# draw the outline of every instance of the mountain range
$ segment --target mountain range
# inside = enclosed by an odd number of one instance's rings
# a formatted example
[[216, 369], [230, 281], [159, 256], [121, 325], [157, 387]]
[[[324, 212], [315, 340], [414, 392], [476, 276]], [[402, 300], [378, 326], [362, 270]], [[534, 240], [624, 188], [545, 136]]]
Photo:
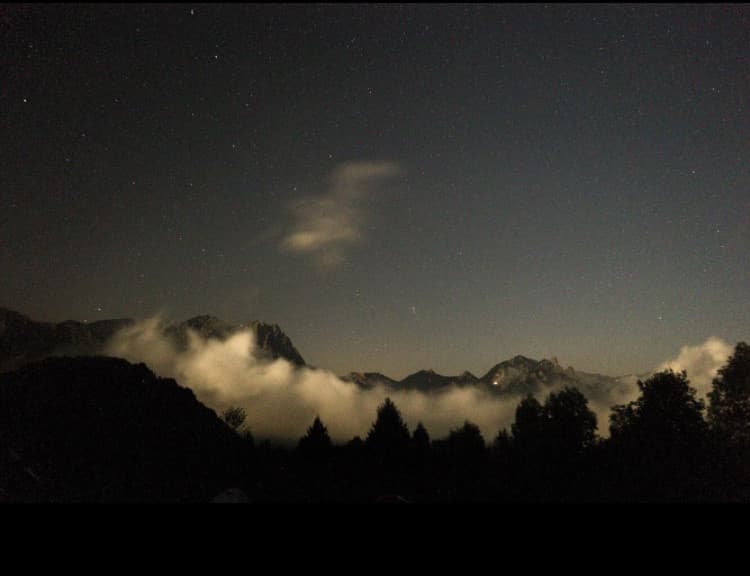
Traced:
[[625, 394], [635, 376], [614, 377], [578, 371], [571, 367], [563, 368], [556, 358], [537, 360], [518, 355], [511, 359], [498, 363], [480, 378], [467, 371], [457, 376], [440, 375], [433, 370], [420, 370], [398, 381], [379, 373], [363, 373], [353, 372], [341, 378], [364, 388], [371, 388], [379, 385], [396, 390], [417, 390], [423, 392], [439, 392], [454, 387], [462, 388], [467, 387], [482, 388], [494, 395], [542, 395], [547, 392], [566, 387], [575, 387], [592, 400], [609, 398], [613, 390], [622, 389]]
[[[363, 388], [370, 388], [380, 385], [393, 390], [415, 390], [423, 392], [438, 392], [454, 387], [480, 387], [495, 395], [537, 395], [546, 391], [566, 386], [576, 387], [592, 400], [607, 396], [614, 388], [625, 387], [634, 377], [615, 377], [578, 371], [571, 367], [563, 368], [555, 358], [536, 360], [519, 355], [497, 364], [479, 378], [467, 370], [458, 376], [441, 375], [432, 370], [420, 370], [400, 380], [396, 380], [377, 372], [353, 372], [341, 378]], [[36, 322], [17, 312], [0, 307], [0, 373], [13, 370], [25, 364], [51, 356], [76, 355], [92, 355], [102, 353], [107, 342], [117, 331], [134, 323], [133, 319], [116, 319], [88, 322], [69, 321], [58, 323]], [[255, 321], [237, 325], [228, 324], [213, 316], [201, 315], [183, 321], [166, 324], [164, 332], [180, 350], [188, 346], [188, 334], [191, 330], [204, 338], [224, 339], [240, 330], [250, 328], [254, 333], [257, 345], [256, 354], [267, 359], [283, 358], [298, 367], [306, 366], [304, 359], [287, 336], [278, 325]]]
[[[52, 356], [93, 355], [100, 354], [109, 340], [120, 330], [135, 323], [134, 319], [114, 319], [91, 322], [79, 322], [70, 320], [59, 323], [36, 322], [20, 313], [0, 307], [0, 372], [7, 372], [31, 362]], [[305, 361], [278, 325], [254, 321], [235, 326], [228, 324], [213, 316], [204, 315], [194, 317], [182, 322], [166, 324], [164, 332], [180, 350], [188, 346], [188, 331], [194, 331], [204, 338], [224, 339], [237, 331], [250, 328], [255, 336], [258, 355], [269, 359], [283, 358], [298, 366], [305, 366]]]

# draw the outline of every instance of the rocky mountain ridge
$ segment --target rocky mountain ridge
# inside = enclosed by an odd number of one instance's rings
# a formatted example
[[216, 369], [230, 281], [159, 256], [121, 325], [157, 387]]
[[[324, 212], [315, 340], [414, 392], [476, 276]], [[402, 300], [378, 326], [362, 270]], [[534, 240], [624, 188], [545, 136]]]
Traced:
[[[134, 319], [115, 319], [92, 322], [81, 322], [70, 320], [58, 323], [37, 322], [20, 313], [0, 307], [0, 373], [13, 370], [28, 363], [52, 356], [83, 355], [95, 355], [103, 352], [109, 340], [120, 330], [134, 324]], [[305, 362], [288, 337], [278, 325], [255, 321], [237, 325], [228, 324], [214, 316], [202, 315], [180, 322], [167, 323], [163, 331], [180, 348], [187, 346], [189, 330], [203, 337], [223, 339], [238, 331], [249, 328], [255, 333], [258, 354], [269, 359], [285, 358], [297, 366], [304, 366]]]
[[[497, 395], [536, 395], [567, 386], [575, 387], [592, 399], [605, 394], [615, 388], [626, 388], [629, 377], [620, 378], [577, 371], [572, 367], [563, 368], [556, 358], [536, 360], [520, 355], [495, 365], [479, 378], [467, 370], [457, 376], [442, 375], [431, 369], [420, 370], [398, 381], [378, 372], [353, 372], [341, 378], [366, 389], [380, 385], [393, 390], [415, 390], [428, 393], [436, 393], [452, 387], [476, 387]], [[133, 319], [117, 319], [88, 322], [69, 321], [58, 323], [36, 322], [17, 312], [0, 308], [0, 372], [13, 370], [27, 363], [50, 356], [99, 354], [117, 331], [134, 323]], [[258, 355], [269, 360], [283, 358], [298, 367], [306, 366], [305, 361], [290, 339], [278, 325], [255, 321], [237, 325], [229, 324], [214, 316], [200, 315], [181, 322], [168, 323], [162, 330], [180, 348], [187, 347], [191, 330], [204, 338], [225, 339], [238, 331], [250, 328], [255, 335]]]

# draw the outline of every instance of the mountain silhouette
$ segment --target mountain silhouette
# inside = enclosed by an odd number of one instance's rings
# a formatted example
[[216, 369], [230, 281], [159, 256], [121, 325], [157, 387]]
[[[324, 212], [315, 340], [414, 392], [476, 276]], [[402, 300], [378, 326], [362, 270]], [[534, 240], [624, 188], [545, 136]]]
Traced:
[[[627, 388], [630, 377], [615, 377], [578, 371], [571, 367], [563, 368], [555, 358], [536, 360], [520, 355], [495, 365], [480, 378], [468, 371], [456, 376], [442, 375], [430, 369], [417, 371], [399, 381], [378, 372], [353, 372], [341, 378], [365, 389], [379, 385], [395, 390], [413, 390], [430, 393], [454, 387], [477, 387], [495, 395], [514, 395], [543, 394], [555, 388], [570, 386], [577, 388], [593, 400], [604, 399], [613, 388]], [[56, 324], [36, 322], [17, 312], [0, 308], [0, 372], [16, 369], [26, 363], [51, 356], [68, 355], [89, 355], [101, 353], [107, 342], [118, 330], [133, 323], [133, 319], [116, 319], [87, 323], [68, 321]], [[306, 366], [305, 361], [290, 339], [278, 325], [255, 321], [237, 325], [231, 324], [211, 315], [199, 315], [183, 321], [166, 324], [162, 330], [180, 350], [188, 346], [190, 331], [204, 338], [225, 339], [238, 331], [249, 329], [255, 334], [257, 356], [270, 360], [283, 358], [298, 366]]]
[[445, 376], [437, 373], [431, 369], [426, 370], [421, 370], [406, 377], [398, 383], [398, 388], [413, 389], [424, 391], [428, 391], [437, 389], [457, 383], [457, 379], [449, 376]]
[[394, 388], [398, 385], [398, 382], [378, 372], [367, 372], [363, 373], [357, 372], [352, 372], [347, 375], [341, 377], [342, 380], [354, 383], [365, 389], [374, 387], [377, 385], [383, 385]]
[[174, 380], [156, 377], [144, 364], [133, 365], [122, 359], [103, 357], [56, 357], [29, 364], [16, 371], [0, 374], [0, 457], [7, 465], [1, 475], [0, 500], [69, 502], [84, 501], [206, 501], [238, 481], [243, 450], [242, 440], [214, 412], [199, 402], [192, 391], [177, 384]]
[[200, 315], [181, 322], [167, 325], [164, 331], [169, 336], [177, 343], [178, 347], [183, 348], [187, 346], [189, 331], [195, 332], [204, 339], [213, 338], [223, 340], [235, 333], [242, 330], [249, 329], [254, 333], [258, 355], [272, 360], [283, 358], [298, 366], [304, 366], [306, 363], [289, 338], [278, 325], [256, 321], [252, 321], [245, 324], [233, 325], [227, 323], [216, 317], [208, 315]]
[[[88, 322], [67, 321], [59, 323], [36, 322], [20, 313], [0, 307], [0, 373], [13, 370], [31, 362], [52, 356], [81, 355], [93, 355], [102, 353], [108, 341], [120, 330], [135, 323], [134, 319], [116, 319]], [[288, 337], [278, 325], [254, 321], [239, 325], [228, 324], [213, 316], [203, 315], [180, 322], [167, 324], [164, 329], [165, 334], [172, 339], [179, 348], [187, 347], [189, 331], [193, 331], [205, 338], [223, 339], [240, 330], [249, 329], [254, 333], [259, 356], [269, 359], [283, 358], [298, 366], [304, 366], [305, 362]]]
[[12, 370], [28, 362], [38, 360], [53, 355], [80, 354], [94, 354], [100, 351], [109, 338], [119, 330], [133, 323], [131, 319], [116, 319], [85, 323], [70, 321], [55, 323], [36, 322], [17, 312], [0, 307], [0, 372]]
[[379, 373], [353, 373], [343, 378], [365, 388], [371, 388], [379, 384], [395, 390], [416, 390], [427, 393], [436, 392], [453, 387], [475, 387], [484, 389], [489, 393], [500, 396], [507, 395], [538, 395], [562, 387], [576, 387], [592, 399], [605, 398], [612, 388], [627, 386], [626, 378], [620, 378], [578, 371], [571, 367], [563, 368], [555, 358], [536, 360], [519, 355], [494, 365], [483, 377], [477, 377], [468, 370], [457, 376], [448, 376], [437, 373], [433, 370], [420, 370], [398, 381]]

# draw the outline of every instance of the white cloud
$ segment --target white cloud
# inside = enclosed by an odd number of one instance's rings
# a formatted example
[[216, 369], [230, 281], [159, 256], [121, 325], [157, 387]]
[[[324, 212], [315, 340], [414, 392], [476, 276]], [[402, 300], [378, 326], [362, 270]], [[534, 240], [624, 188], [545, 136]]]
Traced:
[[346, 249], [361, 242], [364, 238], [362, 230], [365, 215], [362, 209], [361, 202], [379, 181], [397, 175], [400, 171], [398, 165], [392, 162], [347, 162], [338, 166], [331, 176], [331, 189], [326, 194], [300, 199], [291, 206], [293, 221], [291, 229], [283, 238], [281, 242], [282, 249], [295, 253], [310, 256], [317, 263], [325, 268], [335, 267], [343, 260]]
[[412, 431], [421, 420], [433, 437], [443, 437], [467, 418], [478, 424], [489, 443], [500, 429], [510, 426], [520, 397], [496, 398], [478, 389], [454, 388], [441, 393], [427, 394], [415, 391], [395, 391], [379, 385], [365, 390], [325, 370], [295, 367], [283, 359], [273, 361], [261, 360], [254, 353], [253, 332], [248, 329], [236, 333], [225, 340], [205, 339], [194, 333], [190, 334], [187, 350], [178, 350], [164, 334], [162, 322], [156, 317], [123, 329], [111, 341], [106, 352], [133, 362], [144, 362], [160, 376], [175, 378], [178, 383], [193, 390], [200, 400], [220, 413], [229, 406], [241, 406], [247, 413], [247, 422], [255, 436], [294, 440], [302, 436], [316, 415], [320, 416], [335, 441], [344, 442], [357, 435], [364, 438], [376, 416], [377, 408], [388, 396], [395, 402]]
[[716, 375], [718, 369], [725, 365], [733, 350], [732, 346], [720, 338], [711, 336], [704, 343], [693, 346], [683, 346], [678, 356], [663, 363], [658, 367], [658, 371], [670, 368], [676, 371], [685, 370], [692, 385], [698, 392], [699, 396], [705, 396], [711, 389], [712, 380]]
[[[194, 391], [199, 400], [219, 412], [231, 406], [240, 406], [247, 412], [247, 422], [256, 436], [293, 441], [301, 437], [316, 415], [320, 416], [335, 441], [343, 442], [357, 435], [364, 438], [376, 416], [377, 408], [388, 396], [394, 401], [412, 431], [421, 420], [433, 438], [442, 438], [468, 418], [479, 426], [487, 442], [491, 442], [500, 429], [510, 429], [521, 395], [496, 396], [480, 388], [454, 387], [430, 394], [417, 391], [396, 391], [380, 385], [364, 389], [322, 369], [298, 368], [283, 359], [270, 361], [256, 357], [253, 331], [241, 330], [224, 340], [204, 339], [195, 333], [189, 333], [188, 349], [178, 350], [164, 334], [163, 324], [158, 317], [139, 322], [120, 331], [108, 345], [106, 353], [135, 362], [144, 362], [160, 376], [171, 377]], [[657, 369], [687, 370], [689, 379], [702, 395], [710, 389], [711, 379], [732, 352], [732, 347], [721, 339], [713, 337], [700, 345], [683, 347], [677, 357], [661, 364]], [[597, 414], [599, 434], [607, 436], [611, 406], [635, 400], [639, 394], [635, 377], [622, 378], [614, 387], [586, 386], [581, 390], [588, 398], [591, 409]], [[551, 392], [561, 390], [562, 382], [538, 390], [537, 398], [542, 403]]]

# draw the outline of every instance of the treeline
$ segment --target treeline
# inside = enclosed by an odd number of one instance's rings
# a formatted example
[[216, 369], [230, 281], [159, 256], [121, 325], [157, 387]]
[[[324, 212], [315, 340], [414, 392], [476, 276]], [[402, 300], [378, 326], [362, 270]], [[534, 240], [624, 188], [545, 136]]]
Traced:
[[541, 403], [530, 395], [519, 403], [511, 430], [500, 430], [488, 445], [477, 426], [468, 420], [444, 438], [433, 440], [421, 422], [410, 432], [395, 404], [389, 398], [380, 406], [366, 439], [356, 437], [340, 447], [333, 444], [323, 422], [317, 417], [292, 451], [264, 442], [256, 445], [247, 427], [243, 429], [244, 414], [237, 408], [225, 412], [225, 421], [243, 435], [247, 449], [246, 475], [241, 485], [249, 500], [348, 501], [404, 501], [421, 502], [453, 500], [506, 501], [750, 501], [750, 347], [742, 341], [714, 380], [707, 404], [698, 398], [685, 373], [663, 371], [638, 384], [640, 396], [629, 404], [612, 407], [609, 438], [597, 436], [597, 420], [584, 395], [572, 387], [551, 394]]

